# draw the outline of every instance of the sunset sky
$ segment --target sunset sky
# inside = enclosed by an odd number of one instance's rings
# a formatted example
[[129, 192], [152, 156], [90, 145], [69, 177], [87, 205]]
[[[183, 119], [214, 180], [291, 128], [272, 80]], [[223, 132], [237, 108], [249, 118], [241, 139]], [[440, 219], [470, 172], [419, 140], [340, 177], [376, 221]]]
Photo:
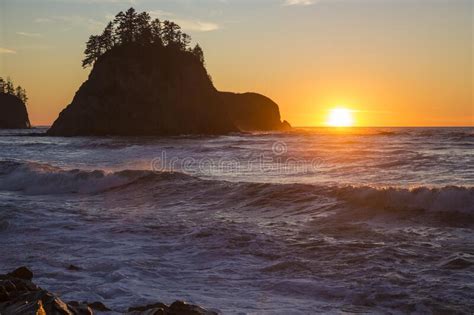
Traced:
[[89, 35], [99, 33], [117, 12], [133, 6], [139, 11], [149, 11], [152, 16], [173, 20], [182, 26], [204, 49], [208, 69], [218, 89], [238, 92], [253, 91], [265, 94], [278, 103], [283, 117], [296, 126], [324, 126], [331, 108], [342, 107], [351, 110], [357, 126], [474, 126], [473, 81], [473, 0], [253, 0], [172, 0], [0, 0], [0, 76], [9, 77], [28, 90], [30, 119], [34, 125], [49, 125], [72, 99], [80, 84], [86, 79], [90, 69], [82, 69], [81, 64], [85, 43]]

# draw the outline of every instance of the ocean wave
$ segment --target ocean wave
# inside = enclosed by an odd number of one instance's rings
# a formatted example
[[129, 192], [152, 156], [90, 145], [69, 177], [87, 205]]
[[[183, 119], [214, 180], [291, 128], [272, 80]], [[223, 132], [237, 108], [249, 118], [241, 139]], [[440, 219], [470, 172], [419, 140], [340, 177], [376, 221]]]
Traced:
[[[430, 138], [434, 137], [439, 138], [451, 138], [456, 140], [467, 139], [472, 139], [474, 136], [474, 130], [471, 128], [460, 128], [454, 131], [449, 131], [439, 132], [439, 129], [429, 129], [407, 128], [393, 128], [395, 129], [384, 130], [380, 130], [362, 129], [367, 132], [359, 135], [376, 136], [412, 136], [426, 138]], [[354, 135], [358, 133], [350, 133]]]
[[394, 136], [409, 135], [409, 133], [408, 132], [400, 131], [380, 131], [373, 134], [375, 136]]
[[336, 189], [335, 195], [345, 200], [354, 205], [385, 210], [394, 210], [398, 211], [415, 210], [419, 210], [439, 212], [460, 212], [474, 215], [474, 187], [447, 186], [439, 188], [422, 187], [410, 188], [399, 188], [393, 187], [377, 188], [366, 186], [359, 187], [351, 186]]
[[145, 170], [124, 170], [118, 171], [92, 170], [65, 170], [54, 166], [34, 162], [0, 161], [0, 190], [9, 191], [20, 191], [27, 194], [36, 194], [99, 193], [126, 189], [131, 190], [145, 189], [154, 185], [162, 185], [165, 181], [168, 188], [174, 185], [185, 185], [189, 182], [193, 192], [199, 196], [205, 193], [210, 194], [209, 198], [215, 198], [223, 202], [235, 199], [245, 206], [257, 209], [267, 209], [284, 205], [293, 209], [310, 211], [316, 203], [321, 202], [321, 197], [332, 198], [345, 203], [355, 208], [369, 208], [381, 212], [409, 211], [456, 212], [474, 215], [474, 187], [453, 186], [404, 188], [395, 187], [347, 186], [331, 186], [304, 184], [285, 184], [267, 183], [233, 182], [214, 180], [207, 180], [177, 172], [156, 172]]
[[[70, 170], [66, 170], [47, 164], [32, 162], [0, 161], [0, 190], [9, 191], [20, 191], [27, 194], [36, 194], [40, 195], [77, 193], [84, 194], [97, 193], [128, 186], [141, 180], [158, 176], [155, 172], [143, 170], [125, 170], [116, 172], [100, 170], [95, 170], [89, 171], [76, 169]], [[165, 179], [169, 174], [163, 173], [159, 175]], [[181, 174], [175, 176], [182, 177], [186, 175]]]

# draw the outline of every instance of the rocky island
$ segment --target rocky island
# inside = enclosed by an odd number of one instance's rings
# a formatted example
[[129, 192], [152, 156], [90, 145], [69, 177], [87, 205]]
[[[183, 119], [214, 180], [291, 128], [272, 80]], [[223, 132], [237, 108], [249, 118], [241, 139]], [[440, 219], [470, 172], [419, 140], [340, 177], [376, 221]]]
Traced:
[[205, 66], [203, 51], [200, 46], [190, 47], [191, 38], [175, 23], [168, 21], [152, 20], [146, 12], [138, 13], [132, 8], [124, 13], [120, 12], [100, 36], [91, 36], [87, 44], [83, 66], [93, 66], [88, 79], [81, 86], [74, 97], [72, 103], [63, 110], [47, 133], [52, 136], [155, 135], [206, 134], [223, 134], [231, 132], [254, 130], [284, 130], [290, 128], [288, 122], [281, 122], [278, 105], [266, 97], [255, 93], [237, 94], [219, 92], [214, 86]]
[[27, 99], [25, 90], [21, 86], [15, 87], [10, 79], [4, 80], [0, 76], [0, 129], [25, 129], [31, 127], [26, 106]]

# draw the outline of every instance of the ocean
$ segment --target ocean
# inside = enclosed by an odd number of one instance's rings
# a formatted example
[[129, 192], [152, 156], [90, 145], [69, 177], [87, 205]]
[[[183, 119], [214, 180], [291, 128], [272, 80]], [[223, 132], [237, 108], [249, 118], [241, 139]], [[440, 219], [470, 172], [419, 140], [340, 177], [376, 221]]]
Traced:
[[[404, 313], [443, 314], [471, 313], [474, 309], [474, 128], [299, 128], [283, 133], [246, 133], [221, 136], [52, 138], [44, 135], [46, 127], [28, 130], [0, 130], [0, 272], [5, 273], [25, 264], [33, 270], [37, 284], [60, 295], [63, 300], [101, 301], [116, 312], [125, 311], [129, 306], [182, 299], [225, 314]], [[68, 270], [71, 263], [81, 270]]]

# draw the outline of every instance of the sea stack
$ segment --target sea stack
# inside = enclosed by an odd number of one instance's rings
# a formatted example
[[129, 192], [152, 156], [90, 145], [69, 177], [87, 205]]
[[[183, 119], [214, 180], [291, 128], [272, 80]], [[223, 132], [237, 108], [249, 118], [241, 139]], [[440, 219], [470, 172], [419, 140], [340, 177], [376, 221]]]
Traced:
[[15, 95], [6, 93], [0, 93], [0, 129], [25, 129], [31, 127], [25, 103], [21, 99]]
[[71, 104], [64, 109], [46, 134], [53, 136], [95, 136], [118, 135], [122, 136], [204, 134], [223, 134], [245, 130], [282, 130], [288, 128], [289, 124], [281, 123], [278, 106], [266, 97], [256, 94], [242, 94], [220, 93], [214, 86], [206, 70], [203, 52], [200, 46], [190, 47], [191, 38], [187, 34], [183, 33], [178, 25], [169, 21], [152, 20], [146, 12], [138, 13], [131, 7], [128, 11], [117, 14], [114, 20], [107, 25], [102, 35], [92, 35], [87, 43], [83, 65], [93, 67], [89, 76], [76, 93]]
[[191, 53], [170, 47], [155, 45], [142, 45], [132, 43], [116, 47], [106, 53], [97, 60], [87, 80], [77, 92], [71, 104], [63, 110], [48, 132], [49, 135], [57, 136], [124, 135], [169, 135], [192, 134], [222, 134], [238, 130], [226, 114], [218, 93], [212, 84], [203, 65]]
[[237, 94], [217, 91], [212, 82], [204, 66], [192, 53], [169, 47], [154, 45], [145, 46], [132, 43], [128, 45], [115, 47], [97, 60], [87, 80], [77, 92], [72, 102], [60, 115], [48, 132], [51, 136], [158, 135], [204, 134], [225, 134], [229, 132], [283, 130], [291, 128], [287, 122], [281, 122], [278, 105], [265, 96], [254, 93]]

